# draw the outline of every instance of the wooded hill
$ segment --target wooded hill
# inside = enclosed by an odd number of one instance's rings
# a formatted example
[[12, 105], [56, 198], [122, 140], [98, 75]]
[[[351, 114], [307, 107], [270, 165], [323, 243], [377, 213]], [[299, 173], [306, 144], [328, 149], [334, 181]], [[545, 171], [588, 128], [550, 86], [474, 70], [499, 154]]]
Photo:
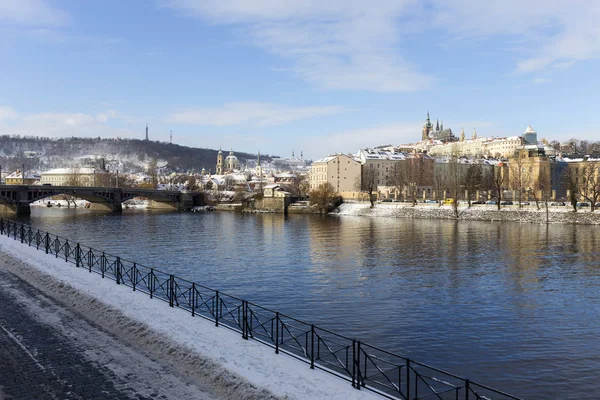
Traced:
[[[104, 159], [106, 163], [123, 172], [142, 172], [151, 160], [156, 159], [161, 164], [167, 164], [166, 169], [181, 172], [193, 171], [200, 172], [203, 167], [214, 174], [218, 150], [190, 147], [162, 142], [131, 139], [71, 138], [22, 137], [17, 135], [2, 135], [0, 139], [0, 164], [5, 172], [17, 170], [25, 163], [26, 170], [39, 172], [54, 168], [90, 166], [100, 164], [100, 159]], [[235, 152], [242, 167], [250, 160], [253, 166], [256, 155], [252, 154]], [[271, 160], [270, 155], [261, 155], [261, 159], [267, 162]], [[229, 154], [228, 150], [223, 152], [225, 157]]]

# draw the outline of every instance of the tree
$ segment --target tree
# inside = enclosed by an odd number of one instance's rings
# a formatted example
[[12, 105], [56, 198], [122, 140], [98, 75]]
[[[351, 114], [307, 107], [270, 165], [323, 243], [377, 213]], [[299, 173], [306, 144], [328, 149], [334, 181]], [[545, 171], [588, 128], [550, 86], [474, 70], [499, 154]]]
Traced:
[[414, 157], [408, 159], [404, 161], [403, 176], [404, 183], [408, 197], [412, 202], [413, 206], [417, 204], [418, 189], [422, 182], [425, 174], [424, 167], [424, 162], [423, 158], [419, 157]]
[[368, 167], [365, 163], [362, 167], [362, 172], [360, 176], [355, 183], [355, 187], [360, 191], [368, 193], [370, 203], [372, 209], [374, 206], [373, 193], [377, 191], [378, 185], [376, 172], [372, 165]]
[[468, 207], [471, 207], [471, 201], [473, 197], [473, 194], [477, 193], [480, 188], [483, 181], [483, 173], [482, 168], [480, 164], [471, 164], [467, 169], [466, 174], [464, 180], [464, 185], [467, 191], [467, 195]]
[[569, 201], [572, 207], [574, 212], [577, 212], [577, 196], [579, 189], [579, 183], [577, 175], [577, 172], [575, 168], [570, 166], [565, 169], [563, 177], [565, 184], [566, 189], [568, 193]]
[[578, 188], [578, 194], [590, 203], [592, 213], [595, 209], [595, 205], [600, 199], [600, 167], [597, 162], [586, 161], [580, 169], [578, 179], [579, 183]]
[[396, 192], [396, 199], [398, 199], [398, 196], [403, 193], [405, 184], [404, 175], [404, 169], [403, 165], [404, 161], [400, 161], [395, 164], [392, 169], [391, 174], [389, 181], [394, 187]]
[[511, 159], [509, 186], [512, 191], [516, 193], [519, 208], [523, 207], [522, 206], [523, 194], [529, 192], [533, 185], [532, 167], [530, 159], [523, 153], [517, 155]]
[[442, 163], [434, 163], [433, 181], [434, 199], [438, 202], [438, 206], [441, 206], [444, 196], [444, 192], [446, 189], [446, 178], [445, 180], [446, 172], [446, 165]]
[[316, 205], [321, 215], [324, 214], [333, 202], [334, 200], [335, 189], [330, 183], [327, 182], [320, 184], [317, 188], [310, 191], [310, 205]]
[[457, 156], [452, 156], [448, 161], [446, 171], [446, 186], [453, 200], [452, 205], [456, 219], [459, 216], [458, 211], [458, 201], [462, 183], [463, 181], [461, 167]]
[[148, 174], [150, 177], [151, 188], [156, 189], [158, 185], [158, 175], [157, 160], [156, 158], [152, 158], [149, 163], [148, 166]]
[[503, 198], [503, 193], [505, 182], [507, 179], [507, 167], [502, 163], [498, 163], [500, 164], [494, 166], [492, 181], [492, 186], [494, 195], [497, 199], [497, 209], [500, 210], [501, 206], [501, 202]]

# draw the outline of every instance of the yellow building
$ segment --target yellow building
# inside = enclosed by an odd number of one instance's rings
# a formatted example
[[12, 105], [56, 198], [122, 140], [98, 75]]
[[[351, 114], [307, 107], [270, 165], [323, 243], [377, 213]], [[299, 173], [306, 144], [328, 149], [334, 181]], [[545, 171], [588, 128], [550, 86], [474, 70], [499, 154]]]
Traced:
[[551, 176], [551, 162], [549, 158], [536, 152], [533, 152], [526, 149], [521, 149], [514, 154], [509, 160], [509, 187], [513, 194], [515, 200], [521, 199], [521, 201], [538, 199], [539, 200], [552, 198]]
[[355, 191], [357, 181], [359, 181], [361, 176], [361, 165], [360, 161], [351, 156], [340, 154], [332, 155], [316, 161], [312, 163], [309, 178], [311, 189], [315, 189], [324, 183], [330, 183], [334, 189], [336, 193], [349, 192]]
[[25, 177], [23, 180], [23, 174], [20, 169], [5, 177], [5, 185], [31, 185], [39, 181], [40, 177], [34, 174], [29, 174], [25, 173]]
[[108, 172], [104, 170], [98, 170], [94, 168], [86, 168], [60, 168], [47, 171], [42, 173], [41, 178], [41, 184], [45, 185], [62, 186], [103, 186], [101, 187], [109, 186], [110, 176]]

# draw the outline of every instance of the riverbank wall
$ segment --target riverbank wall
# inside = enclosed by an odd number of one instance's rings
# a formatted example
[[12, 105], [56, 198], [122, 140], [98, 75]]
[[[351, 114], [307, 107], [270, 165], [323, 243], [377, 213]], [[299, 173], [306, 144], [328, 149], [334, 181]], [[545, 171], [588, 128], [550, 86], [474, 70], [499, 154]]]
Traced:
[[600, 225], [600, 211], [590, 212], [589, 210], [574, 212], [566, 207], [549, 209], [548, 221], [545, 208], [538, 210], [534, 207], [520, 209], [516, 206], [505, 207], [500, 210], [487, 205], [469, 207], [461, 205], [458, 209], [458, 218], [456, 217], [452, 206], [448, 205], [443, 206], [419, 204], [415, 206], [408, 204], [386, 203], [376, 203], [372, 209], [369, 203], [343, 203], [330, 215], [345, 216], [384, 217], [426, 219], [439, 219], [481, 221], [504, 222], [554, 223]]

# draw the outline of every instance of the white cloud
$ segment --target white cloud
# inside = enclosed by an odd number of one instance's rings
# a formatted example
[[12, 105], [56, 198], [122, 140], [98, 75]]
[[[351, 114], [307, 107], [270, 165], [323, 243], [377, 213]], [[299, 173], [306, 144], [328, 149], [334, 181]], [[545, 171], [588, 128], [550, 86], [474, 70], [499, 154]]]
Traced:
[[596, 0], [532, 0], [528, 1], [516, 0], [487, 1], [471, 0], [434, 0], [434, 24], [455, 34], [471, 37], [512, 38], [522, 54], [521, 60], [517, 61], [516, 70], [521, 73], [530, 73], [551, 68], [565, 68], [577, 61], [598, 58], [600, 54], [600, 26], [597, 22], [600, 18], [600, 2]]
[[337, 114], [343, 112], [343, 108], [335, 106], [311, 107], [290, 107], [267, 103], [249, 102], [241, 102], [237, 103], [229, 103], [217, 108], [196, 108], [173, 112], [168, 117], [168, 121], [182, 124], [216, 126], [220, 127], [244, 124], [261, 127], [281, 125], [298, 120]]
[[550, 80], [546, 78], [541, 78], [537, 77], [533, 79], [533, 83], [537, 85], [548, 83]]
[[399, 29], [398, 18], [407, 16], [417, 8], [418, 0], [384, 0], [372, 2], [357, 0], [302, 1], [288, 0], [223, 1], [219, 0], [167, 0], [167, 4], [189, 14], [217, 24], [228, 24], [240, 27], [243, 38], [251, 44], [291, 61], [292, 66], [288, 68], [309, 82], [324, 88], [369, 90], [381, 92], [395, 92], [419, 90], [431, 85], [433, 78], [418, 71], [415, 66], [405, 60], [398, 52], [399, 42], [404, 33]]
[[46, 0], [0, 0], [0, 21], [5, 21], [18, 24], [37, 26], [52, 25], [61, 25], [68, 21], [69, 18], [67, 13], [51, 6]]
[[8, 107], [0, 107], [0, 134], [13, 134], [52, 137], [118, 137], [141, 137], [142, 133], [126, 128], [117, 128], [106, 123], [110, 120], [118, 118], [118, 113], [112, 110], [94, 115], [83, 113], [39, 113], [31, 114], [17, 113], [12, 109]]
[[317, 138], [304, 138], [303, 142], [295, 147], [304, 149], [304, 154], [311, 158], [317, 159], [333, 153], [357, 153], [359, 149], [367, 147], [390, 144], [396, 145], [406, 143], [413, 143], [421, 139], [421, 132], [422, 122], [412, 122], [410, 123], [394, 123], [366, 128], [355, 129], [331, 133], [322, 135]]
[[17, 114], [12, 108], [4, 106], [0, 106], [0, 121], [5, 120], [10, 120], [15, 119], [17, 118]]

